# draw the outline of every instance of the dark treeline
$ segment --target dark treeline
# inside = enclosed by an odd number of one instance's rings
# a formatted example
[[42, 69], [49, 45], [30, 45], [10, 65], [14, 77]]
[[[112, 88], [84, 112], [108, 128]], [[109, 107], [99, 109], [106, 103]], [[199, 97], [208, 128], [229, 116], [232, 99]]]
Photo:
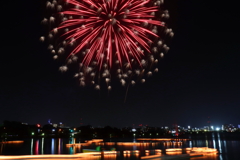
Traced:
[[30, 125], [15, 121], [6, 121], [8, 120], [4, 121], [2, 125], [0, 125], [0, 136], [2, 139], [5, 138], [20, 138], [37, 137], [77, 137], [86, 139], [101, 138], [119, 138], [146, 137], [150, 138], [165, 137], [172, 137], [173, 135], [169, 133], [169, 130], [164, 129], [156, 127], [151, 127], [147, 126], [141, 127], [134, 129], [131, 127], [118, 128], [109, 126], [101, 127], [93, 127], [90, 125], [81, 126], [77, 127], [73, 127], [55, 126], [51, 124], [46, 124], [42, 126], [38, 124], [32, 125]]
[[199, 139], [227, 139], [225, 140], [231, 139], [235, 139], [240, 140], [240, 134], [239, 130], [235, 132], [215, 131], [207, 131], [209, 132], [203, 131], [194, 132], [187, 130], [182, 130], [176, 133], [173, 133], [174, 128], [153, 127], [147, 126], [140, 126], [137, 128], [130, 127], [118, 128], [109, 126], [101, 127], [93, 127], [90, 125], [75, 127], [58, 126], [51, 124], [46, 124], [42, 126], [38, 124], [30, 125], [15, 121], [7, 121], [6, 119], [0, 127], [0, 137], [1, 141], [5, 139], [17, 139], [21, 138], [42, 137], [67, 138], [72, 137], [84, 139], [110, 139], [133, 138], [176, 138]]

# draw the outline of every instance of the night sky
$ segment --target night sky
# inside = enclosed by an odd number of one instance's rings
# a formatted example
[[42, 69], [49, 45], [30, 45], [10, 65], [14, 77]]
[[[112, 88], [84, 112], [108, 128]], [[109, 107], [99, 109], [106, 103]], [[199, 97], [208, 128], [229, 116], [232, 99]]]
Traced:
[[239, 13], [236, 4], [204, 1], [188, 0], [165, 0], [165, 7], [170, 11], [170, 18], [167, 25], [174, 30], [175, 35], [170, 44], [170, 50], [159, 63], [159, 72], [146, 80], [145, 84], [139, 84], [129, 88], [126, 103], [124, 103], [124, 99], [126, 88], [122, 87], [116, 87], [109, 93], [105, 90], [97, 91], [88, 87], [81, 88], [72, 73], [61, 73], [58, 69], [60, 63], [53, 60], [51, 55], [47, 49], [47, 44], [39, 42], [39, 37], [45, 33], [41, 21], [44, 17], [44, 0], [13, 0], [1, 2], [1, 50], [0, 66], [1, 80], [0, 87], [0, 123], [5, 120], [25, 122], [31, 124], [39, 123], [45, 125], [50, 118], [53, 123], [62, 122], [69, 126], [80, 126], [80, 122], [84, 125], [103, 126], [108, 125], [118, 127], [122, 127], [142, 124], [157, 127], [176, 124], [183, 126], [189, 125], [198, 127], [206, 126], [209, 116], [212, 125], [220, 126], [231, 123], [235, 125], [240, 124], [240, 54], [240, 38]]

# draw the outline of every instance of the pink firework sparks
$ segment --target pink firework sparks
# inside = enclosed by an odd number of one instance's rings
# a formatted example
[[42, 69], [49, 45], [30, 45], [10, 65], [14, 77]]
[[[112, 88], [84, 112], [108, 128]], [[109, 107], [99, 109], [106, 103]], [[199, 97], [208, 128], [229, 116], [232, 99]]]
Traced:
[[[96, 90], [100, 88], [99, 83], [100, 79], [105, 79], [109, 90], [111, 88], [110, 84], [111, 78], [111, 74], [115, 71], [122, 85], [125, 85], [127, 79], [133, 84], [135, 84], [134, 77], [139, 76], [143, 77], [144, 74], [151, 75], [152, 73], [150, 70], [155, 63], [163, 56], [162, 50], [167, 51], [169, 48], [165, 45], [158, 32], [163, 31], [173, 37], [173, 30], [165, 28], [165, 23], [160, 20], [169, 16], [167, 11], [161, 11], [160, 6], [164, 0], [83, 0], [66, 0], [58, 1], [54, 0], [51, 2], [47, 2], [47, 7], [51, 8], [52, 12], [58, 11], [54, 14], [48, 20], [44, 18], [43, 22], [47, 22], [52, 28], [48, 36], [49, 39], [53, 41], [54, 45], [48, 45], [54, 55], [54, 59], [58, 59], [67, 49], [66, 64], [60, 67], [60, 71], [66, 71], [71, 63], [75, 62], [79, 63], [80, 68], [78, 73], [74, 77], [78, 77], [82, 86], [89, 82], [95, 85]], [[141, 82], [145, 82], [145, 79], [141, 78]], [[44, 40], [43, 36], [40, 40]], [[153, 71], [157, 71], [156, 67]]]

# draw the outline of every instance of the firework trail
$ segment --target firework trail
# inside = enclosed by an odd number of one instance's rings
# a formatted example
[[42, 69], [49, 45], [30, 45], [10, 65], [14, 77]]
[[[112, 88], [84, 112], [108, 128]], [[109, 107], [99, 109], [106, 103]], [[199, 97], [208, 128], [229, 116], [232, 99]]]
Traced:
[[122, 85], [130, 84], [134, 85], [136, 81], [145, 82], [145, 77], [149, 76], [158, 71], [157, 64], [160, 58], [170, 49], [165, 43], [164, 38], [168, 36], [173, 37], [173, 31], [167, 28], [163, 20], [169, 17], [168, 11], [164, 11], [159, 7], [163, 5], [163, 0], [60, 0], [58, 1], [55, 0], [46, 2], [49, 14], [49, 18], [44, 18], [42, 23], [46, 24], [50, 30], [48, 35], [40, 37], [41, 41], [49, 40], [49, 49], [53, 55], [53, 59], [64, 59], [65, 63], [58, 69], [62, 72], [67, 71], [72, 65], [77, 64], [79, 68], [78, 72], [73, 76], [79, 79], [80, 86], [84, 86], [89, 84], [93, 85], [96, 89], [100, 89], [101, 84], [104, 80], [108, 90], [111, 90], [111, 81], [113, 77], [117, 77]]

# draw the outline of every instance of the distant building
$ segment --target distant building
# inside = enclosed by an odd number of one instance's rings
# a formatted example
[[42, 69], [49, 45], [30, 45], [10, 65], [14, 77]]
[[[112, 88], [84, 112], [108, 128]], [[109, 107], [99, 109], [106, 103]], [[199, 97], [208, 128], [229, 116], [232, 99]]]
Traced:
[[59, 126], [60, 128], [66, 126], [61, 122], [59, 122]]
[[222, 124], [222, 129], [223, 131], [232, 132], [236, 130], [236, 128], [231, 124], [224, 124], [223, 126]]
[[204, 126], [204, 131], [210, 131], [210, 126]]

